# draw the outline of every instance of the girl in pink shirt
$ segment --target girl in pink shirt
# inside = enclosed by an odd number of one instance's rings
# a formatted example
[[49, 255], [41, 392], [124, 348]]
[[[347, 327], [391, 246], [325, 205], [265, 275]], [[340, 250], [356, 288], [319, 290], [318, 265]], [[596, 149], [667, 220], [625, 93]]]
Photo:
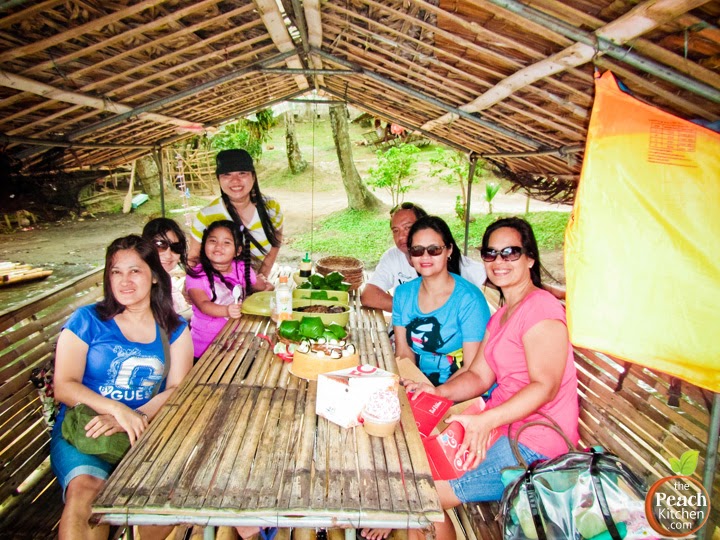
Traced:
[[[200, 265], [189, 272], [186, 281], [186, 288], [193, 306], [193, 320], [191, 332], [196, 360], [204, 353], [212, 341], [222, 329], [229, 318], [239, 318], [241, 314], [241, 304], [243, 299], [251, 293], [251, 288], [256, 282], [256, 276], [248, 261], [241, 260], [241, 253], [249, 253], [249, 250], [243, 250], [243, 235], [229, 220], [221, 220], [213, 223], [204, 231], [200, 254]], [[232, 293], [235, 286], [239, 286], [241, 291], [240, 300], [236, 303]]]

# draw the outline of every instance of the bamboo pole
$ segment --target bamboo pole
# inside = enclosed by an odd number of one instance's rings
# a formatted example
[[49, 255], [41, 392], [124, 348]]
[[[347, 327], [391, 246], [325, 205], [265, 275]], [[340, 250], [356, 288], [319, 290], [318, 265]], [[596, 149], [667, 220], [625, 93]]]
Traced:
[[[711, 416], [708, 432], [708, 441], [706, 449], [706, 455], [703, 473], [703, 485], [712, 500], [712, 498], [717, 460], [720, 426], [720, 394], [714, 392], [713, 397]], [[699, 532], [698, 540], [705, 540], [710, 531], [707, 522]]]
[[160, 186], [161, 208], [161, 216], [165, 218], [165, 197], [164, 174], [164, 164], [162, 146], [159, 146], [156, 151], [157, 158], [158, 162], [158, 171]]
[[470, 167], [468, 177], [467, 196], [465, 212], [464, 219], [465, 217], [464, 244], [463, 253], [466, 257], [468, 250], [469, 230], [470, 216], [471, 198], [472, 184], [475, 173], [477, 162], [477, 156], [473, 153], [470, 157]]
[[136, 171], [136, 166], [137, 160], [133, 160], [131, 174], [129, 182], [128, 192], [124, 200], [123, 207], [123, 213], [125, 214], [129, 213], [132, 207], [133, 190]]

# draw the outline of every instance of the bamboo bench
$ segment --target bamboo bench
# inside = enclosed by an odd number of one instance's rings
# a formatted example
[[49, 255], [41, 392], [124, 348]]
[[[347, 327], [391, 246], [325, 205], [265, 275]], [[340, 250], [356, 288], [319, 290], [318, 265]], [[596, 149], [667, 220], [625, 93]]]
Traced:
[[[575, 348], [574, 353], [578, 376], [578, 396], [580, 407], [580, 448], [598, 444], [623, 459], [649, 486], [660, 478], [673, 475], [668, 463], [669, 458], [678, 457], [688, 449], [701, 452], [695, 476], [701, 483], [710, 421], [710, 411], [713, 397], [711, 392], [634, 364], [627, 363], [590, 350]], [[502, 539], [500, 524], [496, 519], [499, 509], [498, 503], [472, 503], [457, 507], [457, 517], [468, 540]], [[716, 469], [711, 496], [711, 510], [707, 528], [706, 539], [720, 533], [720, 477]], [[492, 292], [485, 291], [490, 304], [497, 301]]]
[[57, 526], [63, 506], [60, 488], [49, 466], [49, 449], [50, 433], [43, 417], [42, 404], [36, 388], [31, 381], [33, 368], [52, 365], [56, 342], [61, 328], [69, 316], [80, 306], [96, 301], [102, 294], [102, 270], [96, 270], [79, 277], [69, 285], [65, 284], [49, 292], [42, 297], [12, 310], [0, 313], [0, 538], [26, 538], [33, 539], [56, 538]]
[[421, 135], [411, 133], [401, 137], [393, 135], [387, 138], [380, 137], [374, 130], [362, 133], [366, 145], [374, 147], [381, 150], [386, 150], [391, 147], [401, 144], [411, 144], [419, 147], [423, 147], [430, 144], [430, 140]]
[[397, 143], [397, 139], [394, 136], [386, 138], [379, 136], [376, 131], [372, 130], [362, 134], [365, 140], [365, 144], [369, 146], [374, 146], [376, 149], [385, 150], [393, 146]]

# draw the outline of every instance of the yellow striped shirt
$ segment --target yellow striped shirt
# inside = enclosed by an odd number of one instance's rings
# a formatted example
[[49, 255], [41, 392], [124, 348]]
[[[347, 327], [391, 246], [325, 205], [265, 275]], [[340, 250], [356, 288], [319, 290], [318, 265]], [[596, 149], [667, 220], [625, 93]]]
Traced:
[[[191, 230], [191, 234], [198, 242], [202, 241], [203, 232], [212, 222], [223, 220], [232, 220], [230, 215], [221, 197], [218, 197], [207, 206], [199, 211], [194, 218]], [[246, 226], [254, 238], [267, 251], [263, 255], [258, 248], [251, 243], [251, 253], [260, 260], [264, 259], [265, 255], [270, 251], [271, 245], [265, 233], [261, 223], [257, 209], [256, 209], [251, 222]], [[281, 231], [284, 218], [278, 201], [273, 198], [263, 196], [268, 215], [276, 230]]]

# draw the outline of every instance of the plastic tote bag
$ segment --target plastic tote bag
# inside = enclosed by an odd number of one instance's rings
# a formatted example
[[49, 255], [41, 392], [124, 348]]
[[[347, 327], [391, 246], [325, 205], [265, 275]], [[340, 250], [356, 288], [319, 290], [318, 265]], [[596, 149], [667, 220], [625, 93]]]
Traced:
[[[526, 467], [511, 468], [503, 470], [503, 481], [506, 486], [501, 503], [500, 516], [504, 539], [554, 540], [568, 539], [577, 540], [619, 540], [629, 537], [636, 538], [645, 534], [649, 529], [645, 516], [644, 505], [646, 490], [642, 481], [616, 456], [596, 448], [584, 452], [574, 450], [568, 440], [570, 452], [549, 460], [535, 462]], [[511, 439], [511, 445], [519, 464], [525, 464], [517, 449], [517, 437], [524, 428], [539, 424], [556, 430], [560, 429], [544, 422], [533, 422], [522, 426]]]

